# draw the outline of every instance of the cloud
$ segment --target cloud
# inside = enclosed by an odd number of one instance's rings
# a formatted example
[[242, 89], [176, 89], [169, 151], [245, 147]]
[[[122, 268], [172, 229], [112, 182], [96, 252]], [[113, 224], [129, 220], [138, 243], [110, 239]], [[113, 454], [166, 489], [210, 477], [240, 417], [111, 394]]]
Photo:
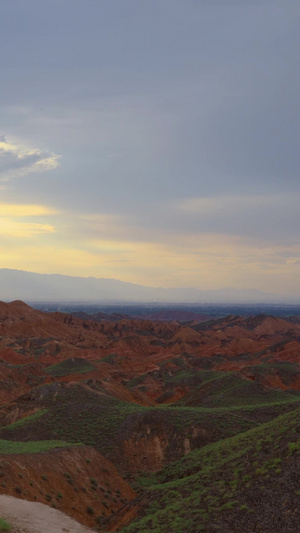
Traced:
[[[0, 236], [5, 238], [9, 237], [10, 239], [14, 238], [25, 237], [27, 238], [39, 234], [55, 233], [56, 231], [55, 227], [51, 224], [45, 222], [43, 217], [46, 217], [58, 213], [54, 210], [42, 205], [26, 204], [10, 204], [0, 203]], [[35, 219], [35, 222], [30, 221], [31, 217]]]
[[59, 164], [59, 155], [38, 149], [30, 147], [15, 141], [8, 141], [4, 135], [0, 135], [0, 181], [7, 181], [11, 179], [22, 177], [32, 173], [43, 172], [57, 168]]
[[5, 217], [0, 217], [0, 235], [7, 237], [29, 237], [36, 234], [54, 233], [57, 230], [51, 225], [47, 224], [23, 222], [19, 222]]
[[264, 209], [270, 207], [276, 207], [282, 205], [283, 201], [293, 202], [293, 195], [287, 195], [228, 195], [212, 197], [206, 197], [188, 198], [179, 203], [179, 208], [185, 211], [201, 215], [222, 214], [226, 215], [234, 213], [236, 215], [243, 213], [247, 210], [255, 208]]
[[21, 217], [30, 217], [51, 215], [56, 213], [56, 211], [47, 207], [41, 205], [21, 204], [8, 204], [0, 203], [0, 216]]
[[230, 194], [210, 196], [202, 196], [188, 197], [178, 201], [170, 202], [165, 212], [169, 214], [170, 219], [173, 223], [173, 227], [177, 232], [181, 228], [187, 232], [196, 233], [201, 232], [222, 233], [256, 239], [283, 244], [294, 240], [298, 242], [299, 232], [299, 204], [300, 194], [295, 190], [293, 194], [289, 192], [277, 193], [244, 195], [240, 194]]

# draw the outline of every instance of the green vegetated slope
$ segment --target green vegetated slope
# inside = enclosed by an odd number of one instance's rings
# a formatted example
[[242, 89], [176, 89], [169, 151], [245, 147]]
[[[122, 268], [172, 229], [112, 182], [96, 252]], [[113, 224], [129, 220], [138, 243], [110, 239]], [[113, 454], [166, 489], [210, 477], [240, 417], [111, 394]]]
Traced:
[[[121, 400], [107, 393], [100, 384], [69, 384], [51, 383], [37, 388], [22, 400], [28, 410], [39, 409], [34, 413], [0, 430], [0, 453], [22, 453], [46, 451], [54, 447], [67, 446], [66, 442], [91, 445], [111, 459], [122, 472], [130, 471], [122, 453], [122, 443], [136, 433], [138, 439], [145, 436], [145, 427], [162, 427], [170, 440], [164, 460], [165, 467], [159, 473], [137, 478], [140, 500], [147, 502], [142, 515], [123, 531], [129, 533], [164, 532], [181, 533], [242, 531], [246, 533], [256, 531], [273, 532], [275, 519], [277, 531], [291, 533], [299, 531], [300, 485], [299, 455], [300, 443], [300, 396], [282, 391], [269, 391], [230, 372], [191, 371], [183, 370], [169, 377], [169, 383], [186, 384], [192, 380], [193, 386], [183, 399], [176, 404], [147, 407]], [[183, 453], [180, 441], [184, 436], [189, 439], [192, 451], [179, 460]], [[201, 430], [201, 438], [194, 438], [195, 428]]]
[[7, 429], [11, 430], [25, 426], [27, 426], [29, 423], [37, 421], [40, 418], [46, 413], [49, 411], [46, 409], [41, 409], [33, 414], [23, 418], [6, 426]]
[[62, 448], [76, 445], [77, 444], [53, 440], [45, 441], [29, 441], [25, 442], [15, 441], [11, 441], [0, 439], [0, 454], [14, 454], [33, 453], [44, 452], [54, 448]]
[[0, 436], [14, 440], [27, 440], [34, 435], [36, 439], [42, 440], [51, 438], [64, 439], [73, 442], [81, 442], [93, 446], [104, 453], [108, 452], [111, 448], [120, 426], [126, 417], [146, 411], [147, 409], [139, 405], [128, 402], [123, 402], [113, 397], [86, 390], [79, 385], [67, 389], [63, 389], [59, 392], [55, 391], [44, 400], [44, 405], [47, 405], [47, 409], [40, 410], [37, 418], [30, 416], [22, 419], [22, 421], [5, 427], [0, 430]]
[[269, 362], [269, 363], [265, 361], [260, 364], [256, 365], [248, 366], [246, 369], [249, 375], [252, 375], [253, 379], [256, 381], [266, 378], [272, 378], [272, 376], [278, 376], [283, 384], [287, 386], [287, 387], [291, 387], [292, 383], [298, 380], [300, 375], [300, 370], [299, 365], [295, 362], [286, 361], [276, 362]]
[[191, 425], [198, 425], [216, 431], [215, 439], [233, 434], [252, 427], [257, 424], [246, 414], [227, 410], [187, 407], [160, 406], [155, 408], [151, 407], [144, 407], [137, 404], [122, 401], [114, 397], [87, 390], [78, 385], [54, 394], [55, 400], [49, 398], [45, 401], [47, 408], [4, 428], [0, 432], [0, 436], [14, 440], [32, 439], [33, 435], [37, 439], [65, 439], [72, 442], [81, 442], [96, 447], [101, 453], [107, 453], [121, 440], [126, 436], [142, 418], [150, 414], [163, 425], [178, 432]]
[[[172, 370], [172, 374], [165, 369], [161, 368], [160, 370], [152, 373], [150, 378], [160, 383], [164, 382], [164, 390], [161, 396], [157, 401], [168, 401], [168, 397], [172, 397], [174, 390], [179, 387], [186, 389], [186, 393], [182, 399], [172, 405], [197, 407], [198, 406], [211, 408], [214, 407], [231, 407], [279, 403], [297, 401], [297, 397], [300, 398], [300, 394], [296, 392], [284, 392], [281, 390], [271, 389], [267, 389], [260, 383], [246, 378], [235, 372], [231, 372], [204, 370], [196, 370], [192, 368], [187, 368], [176, 371]], [[260, 373], [272, 374], [273, 370], [279, 368], [282, 373], [287, 369], [288, 375], [292, 376], [296, 375], [298, 366], [290, 364], [281, 365], [261, 365], [265, 368]], [[132, 389], [135, 388], [147, 392], [147, 376], [149, 375], [145, 374], [134, 378], [127, 383], [127, 387]], [[252, 367], [248, 367], [249, 373], [257, 374], [260, 367], [257, 365]]]
[[265, 373], [270, 373], [270, 371], [275, 369], [278, 370], [283, 374], [290, 375], [295, 375], [299, 373], [300, 371], [299, 366], [297, 363], [288, 361], [282, 361], [275, 363], [276, 362], [267, 363], [269, 362], [264, 362], [260, 364], [254, 365], [253, 364], [250, 368], [254, 371], [252, 372], [264, 374]]
[[[192, 391], [184, 396], [176, 405], [212, 407], [234, 407], [254, 405], [270, 404], [296, 401], [300, 399], [300, 396], [292, 393], [275, 390], [267, 390], [261, 384], [242, 377], [232, 372], [223, 372], [200, 371], [196, 374], [202, 377], [202, 383], [194, 387]], [[187, 380], [187, 372], [180, 372], [173, 379], [179, 383], [183, 380]]]
[[300, 409], [297, 409], [249, 431], [206, 446], [190, 453], [180, 460], [169, 465], [157, 474], [139, 480], [140, 489], [148, 503], [144, 510], [144, 515], [121, 531], [128, 533], [145, 533], [151, 531], [158, 533], [181, 533], [242, 531], [250, 533], [254, 531], [290, 533], [299, 531], [300, 517]]
[[52, 376], [57, 377], [64, 376], [72, 374], [83, 374], [94, 370], [94, 366], [90, 362], [85, 359], [81, 358], [69, 358], [58, 363], [54, 365], [50, 366], [45, 369], [45, 372]]
[[[246, 380], [240, 380], [233, 374], [221, 374], [213, 380], [212, 371], [202, 375], [204, 383], [200, 387], [210, 386], [209, 393], [211, 398], [215, 390], [215, 404], [223, 407], [186, 406], [183, 401], [175, 405], [160, 405], [156, 407], [145, 407], [134, 403], [122, 401], [100, 390], [92, 390], [81, 385], [64, 387], [56, 384], [45, 385], [35, 390], [41, 391], [40, 410], [34, 414], [0, 430], [0, 438], [16, 441], [49, 440], [53, 439], [76, 443], [80, 442], [94, 447], [101, 453], [111, 458], [121, 466], [123, 457], [122, 443], [134, 433], [140, 435], [145, 432], [145, 424], [154, 429], [160, 426], [168, 436], [169, 444], [165, 459], [168, 462], [181, 455], [180, 439], [188, 437], [191, 449], [243, 432], [294, 408], [300, 401], [300, 397], [279, 391], [257, 398], [247, 390], [248, 402], [257, 402], [246, 406], [244, 391]], [[220, 398], [220, 383], [229, 385]], [[237, 396], [237, 405], [232, 405], [233, 394]], [[227, 407], [224, 397], [230, 398]], [[201, 429], [201, 437], [194, 428]], [[215, 389], [211, 389], [214, 383]]]

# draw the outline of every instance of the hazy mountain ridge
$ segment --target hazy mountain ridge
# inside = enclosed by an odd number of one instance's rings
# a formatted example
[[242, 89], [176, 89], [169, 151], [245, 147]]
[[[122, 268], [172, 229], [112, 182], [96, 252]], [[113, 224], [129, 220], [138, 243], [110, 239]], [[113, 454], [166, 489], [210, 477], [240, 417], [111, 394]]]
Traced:
[[231, 302], [236, 303], [245, 302], [276, 302], [287, 301], [280, 297], [252, 289], [246, 289], [240, 290], [227, 288], [212, 290], [202, 290], [195, 288], [171, 288], [149, 287], [108, 278], [76, 277], [57, 274], [45, 274], [9, 269], [0, 269], [0, 300], [9, 301], [20, 299], [29, 303], [45, 301], [51, 302], [56, 301], [115, 302], [206, 302]]

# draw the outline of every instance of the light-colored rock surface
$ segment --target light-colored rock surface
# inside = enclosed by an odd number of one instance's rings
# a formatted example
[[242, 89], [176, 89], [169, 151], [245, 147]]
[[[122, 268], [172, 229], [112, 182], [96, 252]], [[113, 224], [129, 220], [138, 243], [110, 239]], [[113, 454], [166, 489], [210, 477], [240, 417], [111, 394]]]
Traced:
[[0, 495], [0, 516], [4, 518], [14, 526], [16, 527], [15, 532], [26, 533], [92, 533], [91, 529], [86, 528], [63, 513], [46, 505], [39, 503], [31, 502], [5, 495]]

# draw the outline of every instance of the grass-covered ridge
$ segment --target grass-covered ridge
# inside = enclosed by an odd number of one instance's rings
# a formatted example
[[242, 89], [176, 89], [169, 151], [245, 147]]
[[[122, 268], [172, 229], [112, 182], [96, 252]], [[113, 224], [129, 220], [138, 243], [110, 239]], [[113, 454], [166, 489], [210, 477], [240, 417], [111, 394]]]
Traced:
[[[195, 375], [202, 378], [201, 383], [197, 385], [178, 402], [177, 405], [190, 405], [207, 407], [234, 408], [253, 406], [294, 402], [300, 401], [300, 395], [280, 390], [269, 390], [265, 388], [260, 384], [245, 378], [232, 372], [210, 372], [200, 371]], [[180, 376], [178, 374], [173, 378], [179, 382]], [[184, 375], [188, 372], [180, 373]]]
[[10, 440], [28, 440], [32, 434], [38, 439], [44, 440], [57, 439], [75, 443], [80, 442], [94, 447], [104, 454], [110, 449], [121, 425], [129, 416], [141, 413], [147, 412], [147, 408], [133, 403], [121, 401], [114, 397], [87, 390], [80, 386], [76, 386], [69, 389], [64, 389], [57, 393], [54, 391], [52, 396], [47, 397], [46, 404], [48, 401], [47, 409], [41, 410], [44, 414], [37, 419], [28, 417], [16, 424], [7, 426], [0, 430], [0, 437]]
[[0, 437], [10, 440], [31, 440], [32, 434], [37, 439], [46, 440], [57, 439], [75, 443], [80, 442], [94, 447], [100, 452], [105, 454], [112, 452], [119, 442], [131, 435], [131, 431], [141, 420], [145, 416], [151, 416], [158, 423], [164, 426], [176, 438], [190, 427], [204, 427], [210, 434], [210, 438], [215, 440], [224, 436], [229, 436], [256, 426], [257, 422], [248, 413], [240, 412], [226, 412], [221, 409], [215, 409], [212, 417], [212, 410], [205, 408], [183, 407], [163, 405], [156, 407], [146, 407], [129, 402], [122, 401], [118, 399], [104, 394], [100, 395], [86, 390], [79, 385], [67, 391], [61, 398], [56, 397], [55, 403], [33, 415], [25, 418], [0, 430]]
[[[80, 385], [54, 390], [52, 394], [45, 393], [44, 408], [29, 416], [0, 430], [0, 437], [4, 439], [22, 441], [33, 440], [57, 440], [75, 443], [81, 442], [94, 447], [101, 453], [111, 455], [121, 444], [124, 439], [130, 437], [135, 428], [140, 428], [144, 418], [150, 416], [153, 427], [158, 424], [166, 429], [170, 443], [170, 455], [169, 459], [173, 460], [172, 449], [178, 439], [188, 438], [192, 448], [246, 431], [263, 422], [295, 408], [300, 401], [300, 397], [278, 392], [280, 401], [249, 405], [242, 405], [223, 407], [186, 406], [181, 404], [163, 405], [152, 407], [145, 407], [134, 403], [123, 401], [107, 394], [100, 390], [95, 391], [89, 390]], [[201, 439], [192, 436], [194, 432], [194, 427], [205, 431], [205, 437]]]
[[72, 374], [82, 374], [90, 372], [94, 370], [94, 366], [88, 361], [84, 359], [80, 358], [69, 358], [49, 367], [45, 368], [45, 372], [52, 376], [56, 377], [60, 377]]
[[204, 370], [184, 369], [176, 373], [172, 376], [166, 379], [166, 383], [189, 383], [190, 381], [194, 382], [198, 380], [202, 384], [218, 379], [223, 378], [233, 373], [229, 372], [217, 371]]
[[12, 454], [35, 453], [48, 451], [55, 448], [63, 448], [71, 446], [82, 445], [77, 443], [69, 443], [56, 440], [42, 441], [29, 441], [27, 442], [11, 441], [0, 439], [0, 454]]
[[43, 415], [47, 413], [49, 411], [46, 409], [42, 409], [31, 415], [25, 417], [21, 419], [6, 426], [6, 429], [13, 429], [24, 426], [40, 419]]

